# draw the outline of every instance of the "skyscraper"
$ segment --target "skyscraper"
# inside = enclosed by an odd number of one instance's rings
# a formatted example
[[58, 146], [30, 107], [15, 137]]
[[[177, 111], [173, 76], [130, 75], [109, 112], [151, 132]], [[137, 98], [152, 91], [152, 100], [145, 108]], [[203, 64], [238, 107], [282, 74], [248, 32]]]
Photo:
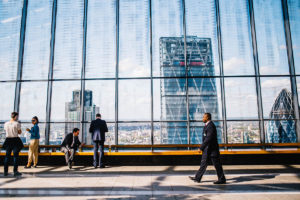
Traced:
[[[66, 123], [65, 128], [65, 132], [66, 134], [72, 132], [73, 128], [80, 128], [80, 111], [81, 91], [79, 90], [75, 90], [74, 92], [73, 90], [72, 101], [70, 102], [66, 102], [65, 111], [65, 118], [66, 122], [76, 122], [74, 123]], [[87, 89], [84, 93], [85, 97], [84, 107], [84, 111], [85, 121], [90, 121], [95, 119], [95, 115], [100, 112], [99, 111], [99, 107], [93, 104], [93, 95], [92, 91], [88, 90]], [[86, 137], [87, 136], [89, 131], [88, 130], [89, 127], [86, 125], [84, 125], [84, 130], [82, 130], [82, 135], [83, 133]], [[91, 141], [87, 141], [88, 145]]]
[[270, 143], [290, 143], [297, 142], [297, 135], [295, 129], [294, 113], [292, 95], [287, 89], [282, 89], [278, 96], [277, 97], [274, 103], [270, 113], [270, 117], [271, 121], [268, 122], [267, 131], [267, 141]]
[[[185, 66], [185, 58], [184, 37], [160, 37], [160, 73], [162, 77], [173, 77], [169, 78], [161, 79], [161, 120], [172, 121], [182, 121], [187, 120], [187, 96], [189, 103], [189, 118], [193, 120], [202, 120], [202, 117], [205, 112], [210, 112], [214, 118], [217, 118], [219, 114], [218, 109], [218, 99], [215, 78], [187, 78], [187, 76], [214, 76], [215, 72], [212, 55], [211, 38], [201, 38], [194, 36], [186, 36], [186, 50], [187, 66]], [[181, 125], [177, 122], [166, 122], [162, 128], [162, 131], [166, 131], [167, 138], [162, 138], [162, 143], [179, 144], [183, 144], [188, 143], [187, 132], [186, 126]], [[197, 123], [191, 123], [190, 127], [191, 133], [191, 143], [198, 143], [202, 142], [202, 135], [201, 131], [204, 125]], [[219, 135], [219, 142], [221, 142], [221, 130], [220, 123], [216, 122]]]

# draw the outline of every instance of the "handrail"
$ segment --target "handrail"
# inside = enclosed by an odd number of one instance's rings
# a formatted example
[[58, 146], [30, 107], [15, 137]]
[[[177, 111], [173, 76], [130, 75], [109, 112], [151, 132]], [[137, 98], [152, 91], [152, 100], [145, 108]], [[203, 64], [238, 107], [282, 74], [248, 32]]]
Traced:
[[[164, 144], [144, 145], [139, 145], [133, 144], [135, 145], [105, 145], [105, 148], [153, 148], [198, 148], [202, 145], [200, 144]], [[245, 144], [241, 143], [235, 143], [231, 144], [219, 144], [219, 147], [300, 147], [300, 143], [266, 143], [262, 144], [258, 143]], [[40, 148], [60, 148], [60, 145], [39, 145]], [[82, 147], [85, 148], [93, 148], [93, 145], [86, 145]], [[29, 147], [29, 145], [24, 145], [25, 149]], [[2, 148], [2, 145], [0, 145], [0, 148]]]

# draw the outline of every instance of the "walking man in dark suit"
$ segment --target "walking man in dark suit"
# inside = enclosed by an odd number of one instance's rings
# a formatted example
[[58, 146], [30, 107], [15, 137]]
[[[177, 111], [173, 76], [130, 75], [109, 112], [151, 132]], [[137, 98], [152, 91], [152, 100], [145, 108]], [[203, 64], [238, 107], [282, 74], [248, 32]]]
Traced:
[[220, 160], [220, 156], [219, 147], [217, 139], [217, 132], [215, 124], [211, 121], [211, 114], [209, 113], [205, 113], [203, 117], [203, 121], [205, 124], [205, 126], [203, 130], [203, 141], [201, 146], [200, 149], [202, 152], [202, 157], [201, 161], [200, 168], [197, 172], [195, 177], [188, 177], [192, 180], [198, 183], [200, 183], [203, 176], [206, 170], [209, 160], [209, 158], [212, 162], [217, 172], [218, 179], [219, 180], [213, 183], [216, 184], [224, 184], [226, 183], [226, 179], [223, 170]]
[[104, 148], [105, 136], [105, 132], [109, 132], [108, 131], [107, 125], [105, 121], [101, 119], [101, 114], [97, 113], [99, 114], [96, 114], [96, 120], [94, 120], [92, 121], [90, 126], [89, 131], [92, 135], [92, 139], [94, 144], [94, 148], [93, 165], [96, 169], [97, 167], [98, 148], [100, 147], [99, 162], [99, 167], [101, 168], [105, 168], [104, 161], [103, 163], [104, 155]]
[[78, 128], [74, 128], [72, 133], [67, 134], [61, 145], [61, 150], [64, 154], [65, 153], [66, 164], [70, 167], [68, 168], [71, 169], [75, 153], [76, 153], [76, 151], [79, 147], [80, 146], [84, 146], [84, 143], [81, 143], [78, 138], [79, 132], [80, 131]]

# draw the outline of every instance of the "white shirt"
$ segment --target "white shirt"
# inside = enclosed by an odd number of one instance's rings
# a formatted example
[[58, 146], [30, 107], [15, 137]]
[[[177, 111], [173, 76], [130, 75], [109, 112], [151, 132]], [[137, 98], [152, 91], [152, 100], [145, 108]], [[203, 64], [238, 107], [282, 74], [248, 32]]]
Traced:
[[6, 137], [9, 138], [18, 137], [18, 131], [21, 130], [21, 124], [17, 121], [9, 121], [4, 124], [4, 129], [6, 133]]
[[206, 126], [212, 121], [210, 120], [206, 122], [205, 125]]

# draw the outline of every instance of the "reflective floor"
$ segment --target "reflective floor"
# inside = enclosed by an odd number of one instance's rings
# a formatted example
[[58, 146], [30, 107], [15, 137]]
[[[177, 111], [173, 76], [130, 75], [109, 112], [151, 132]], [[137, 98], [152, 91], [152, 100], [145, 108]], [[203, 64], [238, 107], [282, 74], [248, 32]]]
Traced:
[[[195, 183], [189, 180], [188, 176], [193, 175], [198, 166], [113, 166], [102, 169], [95, 169], [92, 167], [80, 166], [76, 166], [71, 170], [64, 166], [39, 166], [38, 168], [24, 169], [24, 165], [19, 167], [24, 176], [18, 178], [14, 178], [11, 172], [12, 166], [8, 177], [0, 176], [0, 198], [19, 199], [88, 199], [92, 200], [97, 199], [206, 199], [237, 199], [241, 200], [252, 199], [278, 199], [282, 200], [287, 199], [300, 199], [300, 165], [240, 165], [230, 166], [228, 165], [224, 167], [228, 184], [224, 185], [214, 185], [213, 183], [217, 178], [213, 167], [209, 166], [206, 174], [203, 178], [202, 183]], [[1, 165], [0, 170], [4, 171]]]

